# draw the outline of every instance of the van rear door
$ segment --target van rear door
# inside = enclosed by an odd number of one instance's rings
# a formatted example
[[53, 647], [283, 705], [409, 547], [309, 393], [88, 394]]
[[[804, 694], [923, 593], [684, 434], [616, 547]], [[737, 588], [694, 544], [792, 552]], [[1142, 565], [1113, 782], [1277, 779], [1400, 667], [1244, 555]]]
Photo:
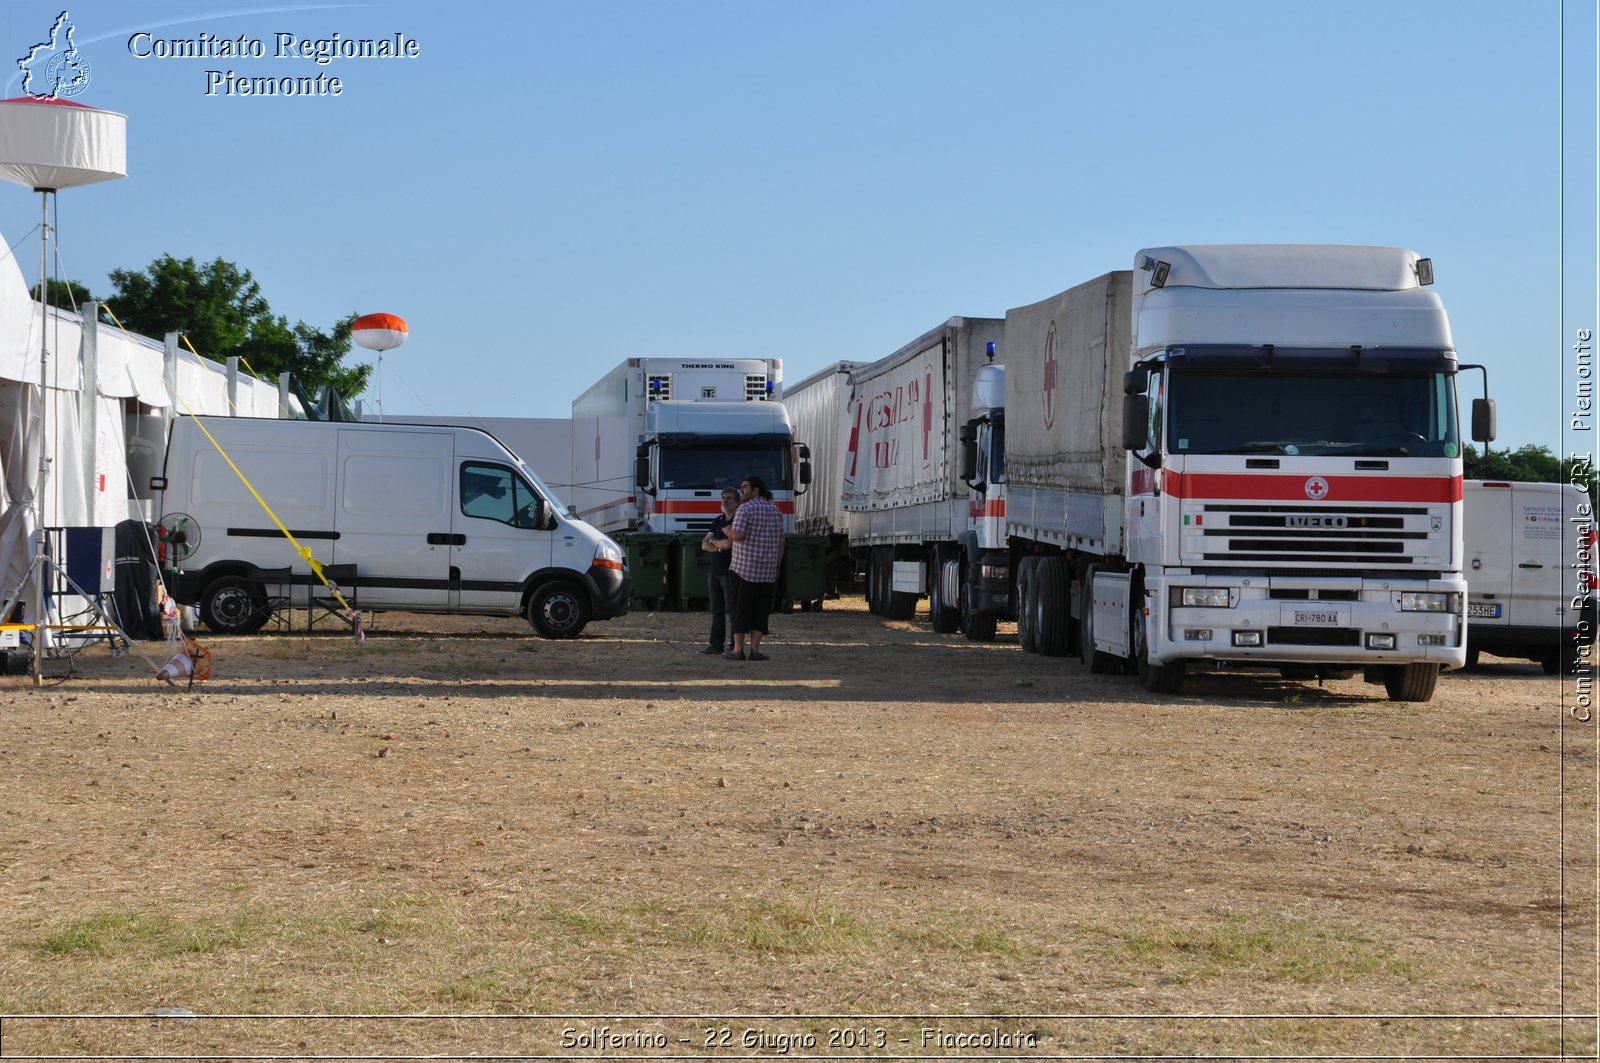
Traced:
[[1465, 574], [1468, 584], [1468, 629], [1504, 628], [1511, 624], [1509, 613], [1512, 588], [1512, 491], [1509, 483], [1468, 483], [1464, 510], [1464, 535], [1467, 569]]
[[338, 537], [332, 550], [335, 564], [355, 564], [357, 603], [370, 607], [428, 610], [444, 610], [449, 599], [453, 441], [449, 432], [404, 432], [385, 427], [381, 430], [342, 429], [339, 433], [339, 482]]

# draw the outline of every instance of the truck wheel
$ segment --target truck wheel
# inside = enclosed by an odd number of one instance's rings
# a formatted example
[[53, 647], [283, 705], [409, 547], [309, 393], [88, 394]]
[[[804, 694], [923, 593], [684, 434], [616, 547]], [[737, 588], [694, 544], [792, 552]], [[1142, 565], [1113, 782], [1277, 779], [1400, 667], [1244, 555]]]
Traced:
[[960, 584], [961, 592], [960, 610], [962, 635], [970, 641], [991, 642], [995, 639], [997, 630], [997, 618], [994, 612], [977, 612], [974, 603], [976, 598], [975, 585], [980, 576], [978, 563], [975, 559], [964, 566], [963, 578]]
[[542, 584], [530, 597], [527, 608], [527, 620], [541, 637], [553, 639], [577, 637], [589, 621], [589, 606], [586, 594], [575, 585], [560, 581]]
[[238, 575], [225, 575], [211, 582], [202, 593], [199, 604], [201, 621], [214, 632], [239, 635], [251, 634], [261, 628], [270, 615], [265, 593], [260, 586]]
[[893, 591], [894, 567], [896, 561], [915, 561], [920, 565], [925, 565], [925, 561], [915, 555], [903, 557], [900, 550], [892, 547], [885, 550], [885, 574], [884, 578], [886, 613], [888, 619], [899, 621], [908, 621], [914, 619], [919, 596], [916, 593]]
[[960, 614], [958, 608], [952, 608], [951, 604], [945, 600], [944, 587], [944, 573], [947, 566], [953, 563], [949, 558], [949, 551], [944, 549], [936, 549], [933, 556], [934, 560], [930, 590], [930, 623], [935, 633], [948, 634], [956, 632], [960, 627]]
[[1072, 640], [1070, 608], [1070, 581], [1066, 563], [1061, 557], [1041, 557], [1036, 568], [1033, 611], [1035, 615], [1034, 632], [1036, 651], [1043, 656], [1060, 657], [1073, 653], [1076, 648]]
[[886, 615], [888, 591], [892, 585], [892, 578], [886, 578], [889, 574], [888, 559], [891, 551], [882, 547], [874, 547], [869, 550], [868, 564], [867, 595], [870, 613], [881, 616]]
[[1186, 671], [1186, 663], [1182, 660], [1154, 666], [1149, 660], [1148, 647], [1148, 630], [1149, 618], [1141, 609], [1134, 619], [1132, 636], [1137, 673], [1142, 686], [1149, 692], [1163, 694], [1175, 694], [1181, 691]]
[[1385, 666], [1384, 682], [1389, 698], [1394, 701], [1427, 702], [1432, 698], [1440, 672], [1439, 665], [1424, 663]]
[[1034, 611], [1037, 594], [1036, 574], [1040, 558], [1031, 555], [1022, 558], [1019, 563], [1016, 579], [1016, 611], [1019, 643], [1023, 652], [1031, 654], [1038, 652]]
[[1084, 667], [1093, 674], [1115, 674], [1121, 671], [1121, 660], [1112, 654], [1094, 648], [1093, 582], [1100, 566], [1091, 564], [1084, 573], [1083, 614], [1079, 627], [1081, 633], [1080, 660]]

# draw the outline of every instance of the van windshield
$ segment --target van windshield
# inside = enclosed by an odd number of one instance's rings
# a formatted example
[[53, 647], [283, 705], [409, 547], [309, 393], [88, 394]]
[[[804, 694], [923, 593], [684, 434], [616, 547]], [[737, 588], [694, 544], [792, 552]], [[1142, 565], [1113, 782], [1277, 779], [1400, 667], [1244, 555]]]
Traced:
[[789, 490], [791, 486], [789, 445], [757, 446], [744, 445], [729, 447], [690, 446], [663, 447], [659, 452], [659, 482], [663, 488], [716, 490], [725, 487], [736, 487], [746, 476], [757, 475], [773, 490]]

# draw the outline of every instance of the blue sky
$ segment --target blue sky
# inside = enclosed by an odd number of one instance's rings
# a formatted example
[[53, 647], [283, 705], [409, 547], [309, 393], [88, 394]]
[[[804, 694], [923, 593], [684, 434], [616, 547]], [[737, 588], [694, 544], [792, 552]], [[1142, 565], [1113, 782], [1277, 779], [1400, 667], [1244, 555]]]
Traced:
[[[994, 316], [1131, 262], [1141, 246], [1190, 242], [1315, 242], [1401, 245], [1432, 258], [1463, 361], [1487, 363], [1504, 443], [1589, 448], [1586, 436], [1562, 437], [1573, 398], [1572, 331], [1595, 323], [1594, 5], [1566, 0], [1566, 176], [1562, 185], [1562, 3], [1475, 3], [1078, 2], [510, 3], [246, 7], [137, 1], [68, 6], [93, 82], [79, 101], [128, 114], [128, 178], [59, 195], [63, 272], [104, 294], [111, 268], [143, 268], [161, 254], [228, 259], [254, 272], [277, 313], [324, 327], [344, 312], [390, 311], [410, 322], [409, 343], [383, 360], [385, 414], [564, 417], [581, 389], [625, 356], [778, 355], [791, 382], [838, 358], [877, 359], [950, 315]], [[416, 59], [311, 61], [271, 57], [275, 32], [303, 38], [405, 36], [418, 42]], [[205, 95], [209, 68], [251, 76], [339, 76], [342, 96], [254, 98]], [[245, 36], [265, 41], [267, 59], [138, 59], [128, 41], [139, 30], [161, 39]], [[46, 33], [61, 4], [5, 7], [5, 69]], [[0, 231], [15, 244], [37, 226], [38, 197], [0, 185]], [[1480, 393], [1477, 374], [1462, 377], [1463, 399]], [[31, 281], [37, 249], [17, 252]]]

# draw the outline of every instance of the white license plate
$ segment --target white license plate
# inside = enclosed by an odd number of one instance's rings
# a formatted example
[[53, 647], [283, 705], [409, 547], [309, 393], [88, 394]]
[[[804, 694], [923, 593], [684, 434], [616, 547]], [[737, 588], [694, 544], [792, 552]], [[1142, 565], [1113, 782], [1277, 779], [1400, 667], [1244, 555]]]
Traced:
[[1501, 614], [1501, 605], [1497, 603], [1468, 603], [1467, 612], [1468, 617], [1485, 618], [1499, 618]]
[[1295, 610], [1294, 615], [1294, 625], [1299, 626], [1338, 626], [1341, 622], [1340, 615], [1335, 611]]

